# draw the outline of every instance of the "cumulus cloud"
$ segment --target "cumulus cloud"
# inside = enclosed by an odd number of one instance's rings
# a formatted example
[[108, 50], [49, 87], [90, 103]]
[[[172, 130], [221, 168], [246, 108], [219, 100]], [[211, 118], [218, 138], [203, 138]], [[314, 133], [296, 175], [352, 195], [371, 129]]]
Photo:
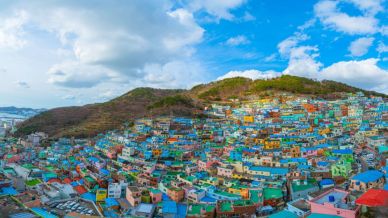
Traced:
[[[245, 0], [214, 0], [210, 1], [206, 0], [191, 0], [189, 4], [189, 8], [194, 11], [200, 11], [202, 10], [215, 17], [217, 19], [215, 20], [223, 19], [228, 20], [232, 20], [236, 17], [230, 11], [240, 6], [247, 1]], [[248, 16], [248, 18], [252, 19], [252, 16]]]
[[243, 17], [243, 21], [252, 21], [256, 20], [256, 17], [251, 14], [252, 13], [246, 12], [245, 12]]
[[25, 88], [30, 88], [30, 86], [27, 82], [23, 81], [15, 81], [15, 83], [18, 87]]
[[282, 74], [280, 72], [270, 71], [261, 71], [253, 69], [250, 70], [238, 71], [231, 71], [222, 76], [218, 77], [217, 80], [220, 80], [228, 78], [238, 77], [242, 77], [249, 78], [254, 80], [259, 79], [268, 79], [278, 77]]
[[28, 19], [27, 14], [25, 11], [21, 10], [15, 12], [13, 16], [5, 18], [0, 17], [0, 47], [11, 48], [16, 49], [21, 48], [26, 44], [26, 40], [23, 39], [24, 31], [23, 32], [23, 27], [26, 23]]
[[[288, 59], [288, 64], [287, 68], [283, 72], [284, 74], [288, 74], [307, 77], [314, 77], [319, 70], [322, 64], [314, 59], [319, 56], [319, 50], [317, 46], [303, 45], [299, 44], [309, 39], [309, 36], [301, 32], [297, 32], [292, 35], [278, 44], [278, 51], [282, 57]], [[306, 23], [302, 26], [307, 26], [300, 29], [304, 30], [310, 26], [311, 21]]]
[[58, 64], [51, 67], [48, 72], [49, 77], [48, 82], [57, 85], [65, 87], [76, 88], [89, 88], [104, 82], [115, 81], [119, 76], [117, 73], [107, 68], [101, 66], [89, 65], [84, 65], [80, 63], [76, 62], [63, 62], [65, 63]]
[[164, 65], [173, 61], [190, 58], [195, 51], [194, 45], [202, 41], [204, 29], [197, 24], [191, 12], [184, 8], [176, 8], [169, 0], [153, 1], [134, 0], [131, 4], [121, 3], [101, 2], [91, 5], [86, 2], [81, 3], [69, 1], [55, 2], [48, 1], [38, 2], [32, 1], [24, 4], [24, 9], [29, 18], [29, 23], [56, 35], [64, 47], [69, 48], [73, 55], [68, 54], [69, 49], [61, 49], [58, 54], [73, 60], [58, 64], [52, 67], [49, 72], [49, 82], [56, 85], [72, 87], [91, 87], [107, 81], [111, 83], [113, 74], [129, 82], [136, 78], [144, 81], [147, 73], [143, 71], [147, 65], [154, 63]]
[[325, 68], [319, 73], [318, 78], [321, 79], [329, 79], [343, 82], [354, 86], [368, 89], [372, 89], [386, 93], [388, 92], [388, 71], [381, 68], [377, 65], [379, 59], [371, 58], [366, 60], [356, 61], [343, 61], [335, 63]]
[[284, 57], [285, 55], [285, 57], [289, 56], [293, 48], [295, 48], [299, 43], [309, 39], [310, 37], [304, 33], [296, 32], [295, 34], [282, 41], [277, 45], [279, 53]]
[[278, 54], [274, 53], [270, 55], [265, 57], [264, 60], [266, 62], [270, 62], [276, 59], [277, 55]]
[[363, 14], [359, 16], [352, 16], [348, 14], [343, 12], [339, 9], [339, 5], [340, 1], [324, 0], [320, 0], [314, 7], [314, 11], [316, 16], [322, 23], [322, 24], [331, 29], [349, 34], [371, 34], [375, 33], [379, 30], [378, 21], [374, 16], [379, 10], [379, 4], [375, 3], [365, 3], [372, 1], [356, 0], [348, 0], [363, 11]]
[[383, 25], [380, 29], [380, 33], [385, 36], [388, 36], [388, 25]]
[[226, 45], [233, 46], [243, 45], [251, 43], [250, 42], [248, 38], [247, 40], [247, 37], [243, 35], [239, 35], [234, 37], [229, 38], [226, 42]]
[[319, 71], [322, 66], [322, 63], [321, 63], [315, 59], [319, 54], [318, 53], [318, 48], [315, 46], [301, 46], [293, 48], [290, 52], [288, 66], [283, 72], [284, 74], [288, 74], [306, 77], [313, 78], [314, 78]]
[[145, 66], [143, 70], [145, 74], [144, 78], [143, 83], [152, 86], [163, 88], [188, 88], [198, 83], [206, 81], [206, 77], [204, 74], [204, 70], [199, 63], [193, 62], [177, 61], [173, 61], [165, 64], [152, 63]]
[[378, 53], [384, 53], [388, 52], [388, 45], [384, 44], [383, 42], [379, 42], [379, 44], [377, 48]]
[[345, 0], [348, 2], [352, 3], [358, 7], [361, 10], [368, 15], [374, 15], [383, 10], [382, 3], [385, 0]]
[[357, 39], [351, 43], [348, 49], [349, 50], [351, 55], [357, 57], [365, 55], [368, 51], [370, 46], [373, 44], [374, 38], [372, 37], [363, 37], [358, 39]]

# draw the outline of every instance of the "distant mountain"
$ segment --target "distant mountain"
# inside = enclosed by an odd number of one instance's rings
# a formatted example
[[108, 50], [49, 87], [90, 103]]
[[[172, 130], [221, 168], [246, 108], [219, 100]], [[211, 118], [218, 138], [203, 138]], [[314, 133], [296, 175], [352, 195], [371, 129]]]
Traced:
[[273, 96], [285, 93], [290, 93], [297, 95], [310, 96], [314, 98], [335, 99], [343, 97], [345, 93], [354, 93], [362, 91], [367, 95], [381, 96], [385, 98], [388, 96], [377, 92], [367, 91], [338, 82], [326, 80], [321, 82], [301, 77], [285, 75], [277, 78], [266, 80], [253, 80], [239, 77], [226, 79], [196, 86], [189, 90], [176, 90], [145, 88], [137, 88], [119, 97], [104, 103], [92, 104], [79, 107], [68, 107], [58, 108], [46, 111], [23, 122], [18, 128], [17, 136], [31, 133], [35, 131], [42, 131], [47, 133], [53, 137], [72, 136], [79, 137], [89, 137], [108, 130], [116, 129], [122, 127], [124, 123], [131, 123], [135, 119], [147, 116], [173, 115], [180, 116], [202, 116], [201, 109], [206, 105], [213, 102], [224, 103], [230, 103], [230, 99], [238, 99], [242, 101], [268, 96]]
[[24, 108], [20, 108], [12, 106], [8, 107], [0, 107], [0, 117], [2, 117], [11, 116], [9, 117], [16, 116], [22, 118], [29, 118], [34, 116], [42, 112], [46, 111], [46, 109], [40, 109]]

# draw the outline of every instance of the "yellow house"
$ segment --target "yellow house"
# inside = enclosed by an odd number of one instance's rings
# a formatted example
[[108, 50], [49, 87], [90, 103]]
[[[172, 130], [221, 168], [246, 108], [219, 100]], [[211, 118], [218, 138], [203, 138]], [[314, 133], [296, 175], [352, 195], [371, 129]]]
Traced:
[[244, 198], [248, 198], [249, 194], [248, 195], [249, 190], [247, 186], [237, 185], [233, 185], [233, 186], [228, 188], [228, 192], [234, 194], [240, 195]]
[[154, 149], [153, 148], [152, 153], [154, 157], [160, 156], [162, 151], [160, 150], [162, 149]]
[[244, 116], [244, 123], [253, 123], [254, 121], [254, 117], [252, 116]]
[[104, 202], [107, 196], [107, 190], [105, 189], [98, 189], [96, 193], [96, 201], [99, 202]]
[[232, 174], [232, 178], [235, 179], [242, 179], [243, 177], [243, 175], [236, 172]]
[[268, 149], [268, 150], [280, 148], [280, 141], [278, 140], [266, 140], [264, 143], [264, 149]]
[[330, 129], [328, 128], [323, 129], [319, 130], [319, 134], [322, 135], [330, 133]]

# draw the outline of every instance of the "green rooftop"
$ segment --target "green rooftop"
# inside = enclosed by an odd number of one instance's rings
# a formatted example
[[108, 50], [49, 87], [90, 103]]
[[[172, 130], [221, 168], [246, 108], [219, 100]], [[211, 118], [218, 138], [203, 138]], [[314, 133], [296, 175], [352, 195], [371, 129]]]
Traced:
[[93, 178], [89, 176], [85, 176], [84, 179], [91, 183], [95, 182], [95, 178], [94, 180]]
[[233, 194], [228, 192], [220, 191], [216, 190], [215, 193], [229, 197], [240, 197], [240, 195]]
[[257, 203], [261, 202], [259, 195], [259, 191], [257, 190], [251, 190], [249, 191], [250, 193], [250, 199], [253, 203]]
[[232, 211], [232, 203], [228, 201], [224, 201], [226, 202], [222, 202], [221, 205], [221, 212], [225, 212]]
[[23, 167], [30, 170], [36, 168], [36, 167], [31, 164], [23, 164], [22, 167]]
[[189, 214], [187, 215], [199, 215], [201, 214], [201, 210], [203, 209], [207, 212], [212, 212], [215, 208], [216, 207], [212, 205], [200, 204], [192, 204], [194, 205], [189, 205], [189, 209], [190, 208], [187, 213]]
[[39, 184], [42, 182], [38, 179], [34, 179], [26, 181], [26, 185], [29, 186], [34, 186]]
[[292, 183], [292, 190], [295, 192], [297, 192], [309, 189], [314, 187], [315, 186], [314, 183], [313, 183], [309, 181], [308, 181], [306, 185], [305, 183], [304, 185], [303, 180], [299, 185], [295, 182]]
[[264, 193], [264, 199], [266, 200], [276, 198], [274, 199], [283, 197], [283, 194], [281, 189], [275, 188], [264, 188], [263, 195]]
[[158, 189], [151, 188], [150, 191], [151, 192], [154, 194], [157, 194], [162, 192]]

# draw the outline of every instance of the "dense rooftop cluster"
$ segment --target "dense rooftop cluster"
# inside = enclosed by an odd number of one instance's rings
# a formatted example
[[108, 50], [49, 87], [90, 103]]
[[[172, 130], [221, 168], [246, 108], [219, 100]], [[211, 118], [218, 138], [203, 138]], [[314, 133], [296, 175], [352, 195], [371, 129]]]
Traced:
[[[291, 95], [285, 95], [275, 98], [267, 98], [246, 102], [236, 102], [232, 105], [213, 104], [206, 107], [204, 112], [209, 118], [158, 117], [138, 119], [132, 127], [99, 135], [92, 139], [73, 139], [63, 138], [51, 143], [44, 133], [35, 133], [24, 139], [6, 139], [0, 145], [1, 158], [0, 171], [0, 204], [15, 205], [6, 211], [7, 216], [76, 217], [83, 215], [113, 217], [249, 217], [253, 216], [286, 217], [318, 217], [326, 215], [333, 217], [358, 217], [363, 213], [380, 214], [388, 206], [387, 195], [388, 190], [386, 161], [388, 152], [386, 141], [386, 132], [388, 125], [388, 104], [380, 97], [368, 98], [359, 93], [343, 100], [329, 101]], [[370, 209], [362, 210], [363, 206]]]

